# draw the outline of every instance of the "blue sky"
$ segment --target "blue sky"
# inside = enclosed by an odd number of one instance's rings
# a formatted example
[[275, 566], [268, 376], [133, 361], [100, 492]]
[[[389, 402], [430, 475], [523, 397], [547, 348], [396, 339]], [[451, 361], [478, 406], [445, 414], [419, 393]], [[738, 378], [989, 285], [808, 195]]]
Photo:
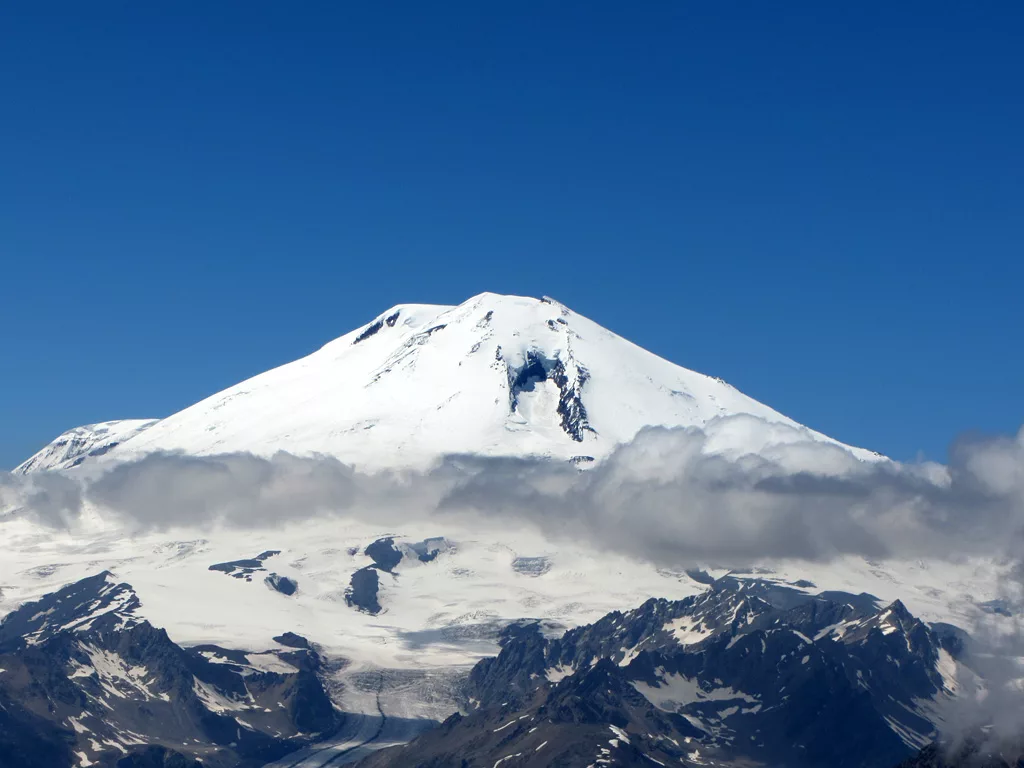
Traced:
[[305, 354], [399, 302], [457, 303], [482, 290], [553, 297], [664, 357], [725, 380], [800, 421], [843, 440], [903, 458], [943, 458], [949, 441], [962, 431], [1010, 432], [1024, 421], [1021, 343], [1024, 225], [1024, 6], [1016, 3], [404, 3], [42, 3], [6, 9], [0, 22], [0, 368], [0, 467], [13, 465], [67, 427], [110, 418], [163, 416], [253, 374]]

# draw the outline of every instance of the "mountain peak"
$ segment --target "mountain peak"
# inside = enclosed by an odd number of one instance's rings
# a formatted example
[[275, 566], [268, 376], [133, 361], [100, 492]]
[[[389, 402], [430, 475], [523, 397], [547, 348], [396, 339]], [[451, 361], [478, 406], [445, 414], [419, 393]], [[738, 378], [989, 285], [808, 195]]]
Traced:
[[[789, 427], [796, 438], [835, 442], [800, 425], [715, 378], [682, 368], [638, 347], [552, 299], [481, 293], [458, 305], [398, 304], [306, 357], [254, 377], [130, 435], [111, 451], [110, 459], [130, 458], [154, 451], [178, 451], [194, 455], [234, 452], [328, 454], [365, 468], [427, 467], [447, 454], [550, 457], [584, 463], [600, 459], [646, 426], [703, 427], [720, 416], [747, 415], [768, 423]], [[758, 452], [745, 433], [737, 435], [741, 452]], [[869, 452], [850, 449], [861, 458], [870, 458]]]
[[139, 621], [136, 615], [140, 602], [131, 586], [118, 580], [109, 570], [67, 585], [54, 593], [46, 595], [36, 602], [26, 603], [5, 616], [0, 624], [0, 648], [19, 642], [37, 644], [59, 633], [68, 631], [83, 632], [98, 628], [123, 627], [131, 626]]

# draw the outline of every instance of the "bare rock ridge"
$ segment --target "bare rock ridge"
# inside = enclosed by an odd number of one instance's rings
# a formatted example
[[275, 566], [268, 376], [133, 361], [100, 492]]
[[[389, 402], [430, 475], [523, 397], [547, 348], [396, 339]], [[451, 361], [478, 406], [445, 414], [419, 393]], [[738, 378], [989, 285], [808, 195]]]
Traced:
[[[524, 618], [500, 630], [500, 652], [477, 663], [461, 687], [462, 711], [403, 747], [373, 742], [390, 718], [380, 709], [376, 730], [358, 742], [366, 768], [520, 765], [526, 767], [665, 764], [738, 768], [756, 763], [807, 768], [903, 765], [943, 768], [1014, 766], [1017, 757], [968, 750], [955, 754], [929, 747], [941, 718], [941, 704], [953, 695], [964, 648], [953, 637], [913, 616], [901, 602], [836, 592], [813, 594], [772, 582], [723, 576], [702, 593], [680, 600], [650, 599], [635, 609], [615, 612], [557, 636], [546, 623]], [[132, 587], [103, 571], [13, 610], [0, 624], [0, 764], [29, 768], [64, 768], [88, 764], [106, 768], [155, 765], [213, 766], [299, 765], [346, 722], [321, 681], [327, 670], [316, 645], [292, 631], [277, 634], [274, 647], [249, 650], [207, 644], [183, 647], [138, 615], [139, 602]], [[415, 551], [383, 538], [372, 545], [380, 570]], [[341, 750], [313, 765], [340, 764]]]
[[129, 768], [150, 765], [219, 768], [264, 765], [335, 731], [343, 720], [320, 682], [320, 655], [301, 637], [285, 632], [280, 647], [255, 652], [208, 646], [182, 648], [165, 633], [137, 615], [140, 602], [131, 586], [104, 572], [69, 585], [6, 615], [0, 626], [0, 765], [16, 768], [70, 768], [74, 765]]
[[465, 710], [405, 746], [380, 751], [359, 765], [375, 768], [515, 765], [536, 768], [553, 765], [578, 768], [595, 765], [786, 765], [794, 768], [887, 766], [909, 757], [935, 737], [936, 704], [951, 696], [950, 670], [957, 647], [895, 602], [887, 606], [866, 595], [811, 595], [775, 584], [726, 578], [716, 581], [708, 592], [679, 601], [652, 599], [632, 611], [612, 613], [594, 623], [551, 638], [538, 623], [513, 623], [502, 632], [500, 655], [480, 661], [469, 674]]

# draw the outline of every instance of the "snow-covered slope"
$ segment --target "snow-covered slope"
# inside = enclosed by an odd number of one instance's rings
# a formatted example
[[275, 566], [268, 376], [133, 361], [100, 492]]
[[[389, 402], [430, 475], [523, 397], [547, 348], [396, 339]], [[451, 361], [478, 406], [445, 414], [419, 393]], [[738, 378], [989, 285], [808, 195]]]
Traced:
[[147, 429], [156, 423], [157, 419], [130, 419], [103, 422], [74, 428], [63, 433], [12, 471], [17, 474], [25, 474], [36, 471], [66, 469], [76, 466], [90, 457], [96, 457], [106, 453], [116, 446]]
[[[71, 431], [16, 471], [84, 466], [65, 474], [28, 477], [5, 511], [0, 498], [0, 617], [77, 580], [110, 570], [131, 586], [133, 616], [165, 629], [174, 643], [194, 649], [214, 644], [268, 662], [287, 651], [279, 639], [295, 632], [315, 645], [326, 661], [327, 688], [349, 723], [364, 723], [368, 732], [342, 733], [292, 765], [340, 765], [371, 743], [408, 741], [425, 722], [447, 718], [460, 703], [461, 682], [472, 663], [497, 651], [497, 637], [509, 623], [534, 618], [552, 635], [655, 597], [677, 600], [704, 593], [727, 571], [683, 557], [670, 569], [618, 552], [606, 552], [574, 536], [548, 537], [541, 528], [496, 516], [433, 515], [429, 503], [408, 518], [337, 513], [307, 516], [302, 495], [286, 497], [296, 516], [251, 516], [244, 497], [244, 514], [218, 520], [173, 513], [154, 521], [152, 510], [138, 509], [138, 528], [103, 506], [109, 496], [85, 493], [81, 514], [54, 528], [24, 513], [24, 499], [58, 480], [85, 480], [112, 464], [162, 450], [201, 455], [229, 452], [329, 454], [365, 468], [426, 467], [448, 453], [600, 459], [648, 425], [708, 427], [711, 451], [764, 453], [781, 443], [809, 439], [842, 449], [825, 452], [859, 468], [842, 450], [868, 461], [879, 457], [813, 432], [723, 383], [663, 360], [552, 301], [482, 294], [457, 307], [401, 305], [300, 360], [260, 375], [158, 422], [113, 422]], [[757, 581], [805, 594], [870, 593], [884, 606], [899, 598], [919, 618], [963, 626], [996, 597], [1004, 568], [995, 558], [962, 556], [952, 562], [914, 559], [874, 561], [851, 555], [807, 562], [755, 557], [730, 574], [741, 586]], [[784, 659], [799, 672], [809, 651]], [[696, 643], [697, 626], [673, 627]], [[636, 650], [615, 638], [614, 655]], [[877, 632], [894, 642], [904, 637], [883, 627]], [[34, 608], [25, 612], [29, 624], [45, 616]], [[136, 506], [152, 504], [150, 492]]]
[[[171, 641], [186, 648], [214, 645], [272, 661], [267, 652], [283, 652], [276, 639], [290, 631], [310, 640], [330, 663], [329, 689], [347, 716], [386, 717], [382, 740], [407, 741], [424, 718], [442, 721], [458, 707], [462, 681], [471, 664], [498, 651], [497, 634], [511, 621], [537, 618], [550, 633], [600, 620], [607, 612], [636, 607], [652, 596], [678, 600], [707, 592], [709, 579], [725, 572], [668, 570], [571, 543], [551, 543], [528, 528], [510, 532], [426, 517], [397, 531], [339, 519], [314, 519], [261, 529], [151, 531], [135, 536], [40, 529], [23, 520], [0, 520], [0, 537], [6, 548], [0, 563], [0, 616], [74, 581], [111, 569], [140, 602], [130, 615], [166, 629]], [[996, 596], [997, 571], [991, 563], [875, 563], [849, 558], [829, 563], [774, 564], [771, 571], [759, 565], [738, 576], [743, 584], [752, 579], [808, 594], [837, 591], [874, 594], [884, 606], [899, 598], [920, 619], [962, 625], [978, 603]], [[361, 610], [348, 600], [355, 576], [372, 565], [373, 543], [388, 537], [403, 555], [397, 564], [377, 571], [379, 612]], [[78, 615], [47, 614], [32, 609], [19, 634], [35, 633], [37, 619], [77, 626]], [[303, 762], [303, 766], [337, 765], [336, 754], [349, 748], [346, 735], [316, 751], [322, 758]], [[697, 644], [709, 634], [695, 624], [676, 622], [671, 627], [680, 641]], [[273, 575], [290, 578], [298, 588], [289, 595], [273, 587]], [[609, 647], [634, 659], [633, 643], [615, 637]], [[806, 650], [788, 660], [799, 671]], [[764, 689], [781, 693], [773, 673]], [[554, 681], [566, 668], [541, 675]]]
[[[541, 456], [598, 459], [648, 425], [701, 426], [719, 415], [747, 414], [798, 429], [797, 436], [829, 441], [721, 381], [680, 367], [646, 351], [550, 299], [535, 299], [484, 293], [458, 306], [400, 305], [302, 359], [249, 379], [163, 420], [117, 448], [110, 457], [124, 459], [159, 450], [201, 455], [241, 451], [269, 454], [281, 450], [299, 454], [325, 453], [365, 468], [424, 467], [446, 454], [465, 453], [494, 456]], [[737, 450], [758, 451], [737, 435]], [[872, 452], [850, 449], [863, 459], [873, 458]]]

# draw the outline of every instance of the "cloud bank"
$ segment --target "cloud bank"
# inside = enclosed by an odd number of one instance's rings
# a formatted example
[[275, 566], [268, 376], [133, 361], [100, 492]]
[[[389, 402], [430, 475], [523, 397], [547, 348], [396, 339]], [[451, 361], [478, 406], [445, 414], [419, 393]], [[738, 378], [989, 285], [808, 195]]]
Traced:
[[[648, 428], [589, 471], [553, 460], [450, 456], [428, 471], [363, 474], [331, 457], [314, 456], [230, 454], [200, 457], [159, 453], [112, 467], [96, 477], [44, 473], [22, 477], [0, 475], [0, 509], [31, 516], [48, 525], [71, 525], [87, 506], [119, 519], [127, 528], [226, 525], [242, 527], [276, 525], [311, 516], [340, 515], [392, 523], [448, 516], [474, 517], [516, 526], [532, 525], [549, 537], [583, 542], [668, 566], [697, 561], [736, 566], [758, 559], [800, 559], [824, 561], [848, 554], [875, 559], [929, 557], [945, 559], [982, 555], [1017, 561], [1024, 550], [1024, 431], [1013, 437], [963, 439], [951, 447], [949, 464], [860, 461], [840, 447], [809, 439], [801, 431], [736, 415], [710, 423], [707, 428]], [[720, 449], [736, 443], [735, 434], [759, 435], [757, 455]]]
[[[571, 540], [671, 567], [702, 563], [737, 567], [775, 558], [826, 561], [850, 554], [870, 558], [957, 560], [980, 555], [1008, 565], [1003, 598], [1013, 617], [996, 617], [980, 613], [971, 633], [986, 646], [973, 662], [990, 682], [986, 692], [963, 697], [952, 720], [966, 727], [995, 726], [989, 733], [1014, 736], [1024, 721], [1024, 635], [1020, 618], [1024, 613], [1024, 435], [960, 439], [950, 449], [949, 464], [861, 461], [839, 446], [812, 440], [802, 431], [743, 415], [713, 421], [705, 428], [648, 428], [590, 470], [553, 460], [449, 456], [429, 471], [363, 474], [333, 458], [234, 454], [198, 457], [175, 454], [154, 454], [112, 467], [96, 476], [47, 473], [24, 477], [0, 474], [0, 514], [27, 516], [51, 526], [72, 526], [86, 508], [116, 519], [127, 529], [162, 529], [183, 526], [275, 526], [311, 516], [346, 516], [398, 527], [404, 522], [453, 519], [516, 527], [532, 526], [553, 540]], [[756, 453], [739, 453], [728, 446], [757, 445]]]

